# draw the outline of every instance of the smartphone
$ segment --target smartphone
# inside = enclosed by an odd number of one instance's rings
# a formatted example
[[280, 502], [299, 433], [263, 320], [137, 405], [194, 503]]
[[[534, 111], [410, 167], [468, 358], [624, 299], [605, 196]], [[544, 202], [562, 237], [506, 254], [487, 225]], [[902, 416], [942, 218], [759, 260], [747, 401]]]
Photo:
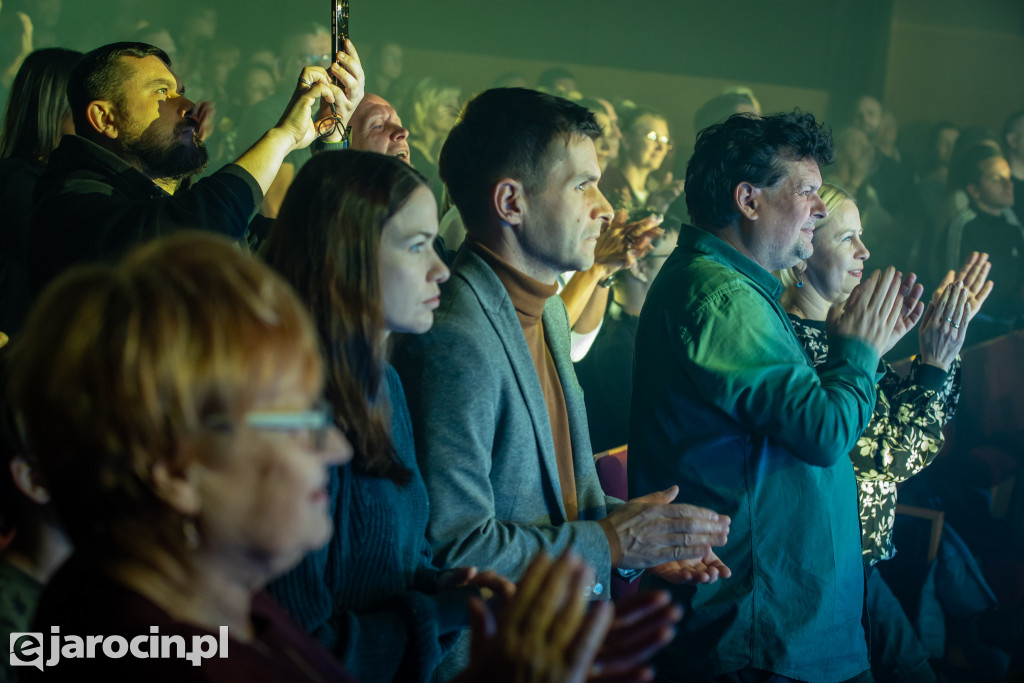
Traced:
[[332, 61], [337, 53], [344, 50], [345, 40], [349, 38], [349, 0], [332, 0], [332, 17], [331, 21], [332, 31], [332, 43], [333, 51], [331, 55]]

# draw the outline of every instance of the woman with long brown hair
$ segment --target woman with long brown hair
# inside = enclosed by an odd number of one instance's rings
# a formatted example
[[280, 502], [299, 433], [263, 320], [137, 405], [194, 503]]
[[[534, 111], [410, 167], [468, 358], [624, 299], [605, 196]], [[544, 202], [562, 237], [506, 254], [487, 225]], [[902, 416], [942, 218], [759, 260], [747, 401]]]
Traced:
[[336, 420], [356, 450], [351, 468], [333, 468], [328, 486], [337, 529], [327, 547], [310, 554], [297, 569], [273, 584], [270, 590], [291, 613], [359, 677], [376, 680], [428, 680], [456, 634], [468, 624], [467, 603], [470, 591], [454, 588], [469, 579], [503, 590], [509, 586], [493, 574], [476, 575], [475, 570], [442, 573], [433, 567], [426, 531], [429, 510], [426, 489], [416, 464], [411, 424], [400, 380], [385, 358], [389, 333], [423, 333], [430, 328], [440, 295], [439, 286], [450, 274], [432, 246], [438, 229], [435, 201], [422, 175], [394, 158], [367, 152], [325, 152], [307, 163], [294, 181], [260, 256], [291, 283], [314, 316], [325, 360], [325, 395]]

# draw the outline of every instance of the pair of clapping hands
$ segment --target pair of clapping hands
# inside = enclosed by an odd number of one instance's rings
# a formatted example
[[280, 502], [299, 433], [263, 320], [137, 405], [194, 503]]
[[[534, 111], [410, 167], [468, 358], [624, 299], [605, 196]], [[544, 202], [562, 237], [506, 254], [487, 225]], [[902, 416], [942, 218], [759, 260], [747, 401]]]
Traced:
[[539, 681], [600, 682], [649, 680], [652, 675], [645, 662], [674, 637], [674, 626], [682, 617], [681, 608], [671, 604], [668, 594], [662, 591], [646, 592], [615, 604], [605, 601], [589, 602], [584, 588], [594, 582], [593, 571], [570, 551], [555, 561], [541, 551], [533, 560], [516, 586], [480, 573], [473, 582], [503, 594], [503, 607], [496, 615], [483, 600], [473, 599], [470, 606], [472, 630], [470, 665], [456, 680], [460, 683], [483, 681], [493, 683]]
[[598, 238], [595, 248], [595, 263], [606, 268], [606, 277], [621, 269], [627, 270], [654, 249], [653, 241], [664, 233], [661, 227], [663, 216], [652, 214], [640, 220], [629, 222], [627, 211], [623, 209], [616, 212], [611, 222], [606, 224]]
[[876, 271], [865, 281], [856, 287], [845, 302], [838, 302], [831, 307], [827, 319], [830, 332], [862, 339], [883, 355], [893, 348], [898, 341], [920, 321], [920, 352], [922, 361], [947, 370], [963, 345], [968, 325], [980, 309], [992, 290], [993, 283], [987, 280], [992, 265], [988, 262], [988, 254], [973, 252], [958, 273], [950, 270], [934, 293], [926, 308], [922, 300], [923, 286], [916, 282], [916, 275], [911, 273], [905, 277], [891, 266], [884, 271]]
[[[473, 632], [471, 665], [459, 679], [464, 682], [483, 678], [503, 680], [598, 681], [629, 681], [650, 679], [646, 661], [674, 637], [673, 625], [683, 616], [664, 591], [650, 591], [616, 603], [587, 602], [585, 586], [593, 584], [592, 570], [570, 552], [553, 562], [542, 552], [536, 556], [516, 587], [492, 572], [477, 574], [474, 569], [455, 570], [455, 580], [490, 589], [503, 599], [504, 607], [497, 619], [483, 600], [474, 600], [471, 609]], [[673, 583], [711, 583], [732, 574], [710, 549], [726, 543], [731, 519], [713, 511], [685, 504], [672, 504], [680, 489], [675, 486], [631, 500], [612, 510], [607, 519], [623, 550], [621, 566], [648, 569]]]

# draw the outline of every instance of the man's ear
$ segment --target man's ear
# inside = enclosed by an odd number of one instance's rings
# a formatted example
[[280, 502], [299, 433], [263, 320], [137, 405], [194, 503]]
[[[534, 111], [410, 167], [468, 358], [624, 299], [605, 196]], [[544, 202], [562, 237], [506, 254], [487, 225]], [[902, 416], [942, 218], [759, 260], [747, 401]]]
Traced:
[[743, 218], [750, 221], [755, 221], [758, 217], [758, 209], [762, 196], [762, 190], [748, 182], [745, 181], [738, 184], [734, 189], [734, 201], [737, 209]]
[[198, 483], [200, 474], [198, 465], [191, 465], [183, 468], [175, 467], [170, 463], [162, 460], [153, 465], [150, 472], [153, 489], [157, 496], [177, 512], [187, 516], [196, 516], [201, 508], [201, 499]]
[[494, 207], [500, 221], [504, 224], [517, 228], [523, 224], [526, 212], [527, 204], [524, 187], [519, 180], [511, 178], [504, 178], [495, 185], [493, 192]]
[[86, 112], [86, 118], [90, 126], [101, 135], [111, 139], [116, 139], [119, 133], [118, 128], [118, 118], [116, 110], [112, 102], [104, 100], [98, 100], [89, 103]]
[[40, 505], [46, 505], [50, 500], [50, 495], [38, 466], [34, 464], [22, 455], [18, 455], [11, 459], [9, 467], [11, 476], [16, 486], [27, 498]]

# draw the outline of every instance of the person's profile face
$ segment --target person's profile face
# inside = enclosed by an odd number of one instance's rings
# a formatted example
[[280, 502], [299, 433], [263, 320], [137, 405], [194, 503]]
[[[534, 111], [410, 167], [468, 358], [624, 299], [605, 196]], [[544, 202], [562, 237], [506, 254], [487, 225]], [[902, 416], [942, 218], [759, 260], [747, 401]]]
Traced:
[[367, 94], [352, 115], [350, 122], [352, 133], [351, 147], [356, 150], [368, 151], [395, 157], [409, 164], [408, 132], [394, 108], [385, 100], [377, 95]]
[[855, 109], [854, 117], [855, 125], [862, 130], [872, 139], [878, 132], [882, 122], [882, 109], [880, 103], [873, 97], [865, 96], [858, 99]]
[[645, 115], [638, 118], [634, 123], [628, 135], [629, 143], [629, 159], [634, 165], [647, 170], [654, 171], [660, 168], [668, 152], [672, 147], [672, 142], [667, 121], [659, 116]]
[[1006, 159], [1002, 157], [991, 157], [979, 163], [980, 178], [968, 186], [968, 191], [971, 196], [982, 208], [990, 210], [999, 210], [1014, 206], [1014, 194], [1010, 168]]
[[524, 227], [519, 238], [521, 247], [537, 265], [551, 273], [553, 278], [560, 272], [585, 270], [593, 266], [596, 241], [603, 228], [612, 218], [612, 207], [597, 186], [601, 174], [594, 141], [585, 136], [574, 135], [568, 139], [557, 138], [551, 142], [543, 163], [547, 171], [539, 189], [526, 195], [527, 212]]
[[817, 221], [824, 219], [828, 214], [824, 203], [817, 193], [822, 184], [819, 166], [812, 158], [798, 161], [782, 160], [788, 172], [785, 177], [773, 187], [755, 189], [752, 201], [755, 214], [750, 236], [750, 249], [755, 261], [766, 270], [773, 271], [791, 267], [800, 261], [808, 259], [814, 251], [812, 240]]
[[864, 272], [864, 263], [871, 255], [862, 240], [862, 229], [859, 211], [853, 201], [844, 201], [816, 228], [813, 238], [813, 254], [807, 259], [804, 277], [809, 285], [829, 303], [845, 301], [856, 286], [861, 282]]
[[286, 425], [289, 420], [312, 413], [321, 405], [318, 381], [306, 383], [285, 374], [276, 389], [257, 401], [242, 418], [218, 425], [196, 441], [200, 504], [198, 524], [203, 542], [211, 553], [232, 558], [257, 558], [274, 576], [293, 566], [304, 554], [326, 543], [332, 530], [327, 487], [329, 465], [341, 465], [351, 459], [352, 447], [331, 421], [321, 429]]
[[154, 55], [142, 58], [122, 57], [131, 68], [131, 74], [122, 87], [121, 97], [114, 105], [117, 134], [116, 140], [125, 159], [138, 164], [143, 172], [152, 178], [183, 178], [204, 169], [208, 155], [199, 134], [199, 124], [193, 117], [195, 105], [184, 96], [184, 87], [163, 61]]
[[378, 260], [385, 327], [388, 332], [409, 333], [425, 333], [432, 326], [434, 312], [440, 304], [440, 284], [448, 279], [450, 273], [433, 246], [438, 234], [437, 205], [432, 193], [427, 185], [420, 185], [409, 197], [405, 203], [385, 224], [381, 232]]

